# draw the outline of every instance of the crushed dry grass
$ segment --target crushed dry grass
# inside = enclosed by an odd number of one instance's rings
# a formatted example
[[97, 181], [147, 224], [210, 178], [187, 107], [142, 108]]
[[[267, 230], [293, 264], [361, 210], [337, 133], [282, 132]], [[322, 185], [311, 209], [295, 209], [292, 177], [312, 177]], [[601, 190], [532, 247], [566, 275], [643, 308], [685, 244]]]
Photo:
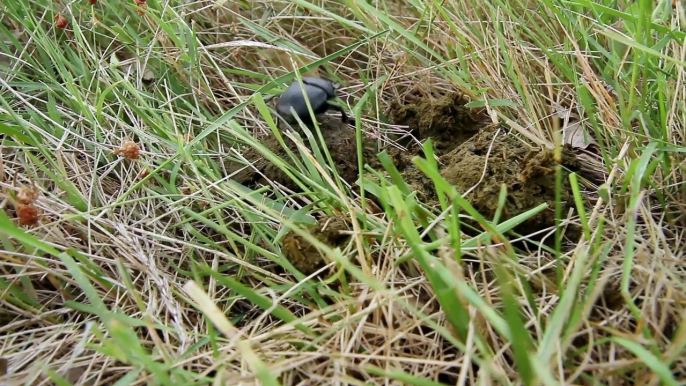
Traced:
[[[140, 15], [132, 2], [22, 0], [0, 6], [3, 25], [0, 49], [0, 203], [6, 215], [0, 221], [0, 374], [3, 384], [55, 385], [60, 378], [74, 384], [284, 384], [477, 384], [674, 385], [686, 382], [686, 277], [684, 245], [684, 75], [681, 7], [656, 25], [676, 31], [674, 39], [653, 47], [665, 33], [655, 26], [649, 35], [619, 16], [585, 7], [583, 1], [571, 1], [564, 9], [547, 2], [496, 1], [387, 2], [279, 1], [215, 2], [136, 1], [150, 12]], [[342, 82], [341, 97], [351, 111], [366, 97], [359, 131], [381, 149], [410, 149], [416, 145], [395, 141], [405, 127], [386, 119], [391, 106], [459, 91], [493, 124], [531, 150], [573, 142], [579, 162], [577, 198], [568, 212], [558, 213], [561, 226], [582, 228], [576, 238], [556, 238], [554, 225], [526, 234], [507, 234], [515, 249], [501, 237], [476, 239], [465, 228], [461, 246], [456, 243], [453, 212], [442, 207], [423, 210], [392, 188], [376, 199], [331, 172], [317, 134], [284, 133], [280, 141], [299, 141], [276, 160], [266, 157], [260, 139], [274, 134], [261, 103], [249, 99], [257, 89], [294, 69], [291, 60], [306, 65], [378, 34], [382, 34], [308, 72]], [[296, 272], [282, 253], [282, 242], [295, 223], [304, 228], [329, 215], [351, 223], [336, 250], [321, 245], [323, 261], [313, 272]], [[263, 163], [251, 172], [260, 183], [245, 189], [234, 182], [246, 153], [259, 154], [301, 183], [269, 180]], [[22, 187], [36, 187], [37, 198], [18, 196]], [[453, 322], [463, 308], [468, 322], [455, 328]], [[28, 223], [39, 213], [35, 226], [19, 226], [24, 212]], [[630, 1], [612, 5], [626, 16]], [[569, 132], [581, 127], [595, 142]], [[56, 23], [57, 12], [68, 21], [63, 30]], [[441, 299], [459, 299], [447, 308]], [[441, 279], [451, 286], [437, 292]], [[660, 59], [653, 50], [675, 60]]]

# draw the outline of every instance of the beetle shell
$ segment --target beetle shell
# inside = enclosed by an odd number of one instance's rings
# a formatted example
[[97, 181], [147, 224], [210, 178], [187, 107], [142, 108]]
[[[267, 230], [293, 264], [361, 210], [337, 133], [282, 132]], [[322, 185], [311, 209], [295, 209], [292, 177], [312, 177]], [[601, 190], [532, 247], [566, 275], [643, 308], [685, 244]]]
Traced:
[[[290, 110], [292, 106], [296, 113], [304, 122], [310, 120], [309, 112], [299, 83], [295, 80], [279, 98], [276, 105], [277, 112], [289, 123], [295, 123], [296, 119], [292, 115]], [[326, 86], [326, 84], [310, 84], [311, 80], [305, 83], [306, 78], [303, 78], [303, 85], [313, 111], [315, 114], [323, 112], [327, 107], [327, 102], [331, 97], [325, 88], [320, 87], [320, 85]], [[333, 92], [333, 86], [329, 84], [329, 91]], [[321, 80], [317, 78], [309, 78], [312, 79]]]
[[327, 93], [328, 99], [335, 98], [335, 89], [333, 83], [327, 80], [321, 78], [313, 77], [303, 77], [303, 84], [309, 85], [317, 87], [323, 90]]

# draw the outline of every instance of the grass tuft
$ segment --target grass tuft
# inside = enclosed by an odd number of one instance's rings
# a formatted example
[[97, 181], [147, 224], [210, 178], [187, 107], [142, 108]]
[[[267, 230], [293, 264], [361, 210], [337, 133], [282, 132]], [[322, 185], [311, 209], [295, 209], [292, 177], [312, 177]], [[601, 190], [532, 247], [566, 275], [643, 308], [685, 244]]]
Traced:
[[[686, 234], [684, 44], [684, 3], [679, 1], [542, 0], [346, 1], [81, 1], [15, 0], [0, 3], [0, 285], [0, 383], [41, 385], [382, 384], [440, 385], [685, 384], [686, 295], [683, 240]], [[341, 125], [332, 114], [314, 126], [287, 125], [275, 115], [272, 97], [303, 76], [322, 76], [341, 84], [338, 97], [355, 124]], [[479, 183], [465, 188], [445, 173], [456, 153], [485, 161], [471, 164]], [[468, 109], [480, 117], [477, 125], [498, 129], [486, 154], [479, 154], [475, 137], [456, 143], [472, 127], [461, 111]], [[534, 184], [556, 199], [518, 208], [514, 195]], [[497, 169], [498, 161], [515, 159], [523, 148], [522, 171]], [[465, 97], [465, 106], [445, 105], [443, 95], [456, 92]], [[543, 149], [551, 152], [552, 164], [535, 163]], [[496, 147], [505, 137], [519, 148]], [[293, 255], [313, 259], [301, 266]], [[564, 163], [570, 152], [578, 163]]]

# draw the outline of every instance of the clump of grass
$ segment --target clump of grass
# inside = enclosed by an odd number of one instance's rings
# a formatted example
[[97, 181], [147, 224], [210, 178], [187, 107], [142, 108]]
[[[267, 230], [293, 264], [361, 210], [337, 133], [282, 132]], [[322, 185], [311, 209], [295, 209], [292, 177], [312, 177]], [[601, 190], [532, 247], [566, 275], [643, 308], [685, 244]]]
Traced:
[[[301, 383], [400, 384], [602, 384], [637, 383], [675, 385], [686, 381], [683, 268], [683, 113], [683, 9], [669, 1], [478, 2], [360, 1], [291, 1], [224, 3], [17, 0], [0, 4], [0, 203], [0, 321], [0, 377], [11, 384], [297, 384]], [[571, 215], [557, 208], [553, 244], [514, 242], [531, 239], [510, 230], [546, 208], [537, 206], [514, 218], [485, 218], [443, 177], [430, 140], [413, 162], [434, 184], [441, 205], [431, 209], [415, 197], [387, 157], [379, 157], [390, 178], [375, 184], [364, 176], [372, 160], [359, 159], [359, 185], [342, 184], [322, 139], [323, 127], [304, 132], [281, 132], [265, 98], [296, 78], [295, 70], [343, 82], [343, 98], [356, 116], [356, 142], [372, 133], [384, 148], [398, 128], [386, 119], [388, 106], [410, 95], [424, 96], [457, 90], [521, 143], [558, 150], [572, 142], [585, 167], [570, 175], [575, 209]], [[245, 148], [253, 148], [295, 180], [301, 192], [286, 191], [274, 180], [264, 187], [242, 187], [226, 171], [226, 162], [242, 163]], [[291, 231], [321, 250], [329, 276], [298, 272], [281, 251], [281, 238]], [[337, 216], [351, 223], [349, 242], [333, 249], [305, 231], [322, 216]], [[259, 141], [266, 134], [299, 144], [284, 160]], [[562, 226], [580, 225], [579, 239], [563, 242]], [[465, 231], [464, 218], [474, 219], [484, 228], [475, 234]], [[497, 199], [501, 209], [508, 197], [504, 188]], [[21, 206], [31, 206], [32, 217], [22, 217]], [[379, 210], [370, 210], [368, 198], [377, 200]], [[558, 192], [564, 174], [558, 168]]]

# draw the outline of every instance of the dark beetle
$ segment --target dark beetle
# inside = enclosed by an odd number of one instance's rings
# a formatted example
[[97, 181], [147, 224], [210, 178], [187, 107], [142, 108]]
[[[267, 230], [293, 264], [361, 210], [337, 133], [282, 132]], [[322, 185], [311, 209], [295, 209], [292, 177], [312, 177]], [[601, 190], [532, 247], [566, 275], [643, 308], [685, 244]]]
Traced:
[[[313, 112], [317, 115], [321, 114], [330, 109], [340, 111], [342, 121], [347, 122], [348, 118], [342, 107], [329, 102], [329, 100], [336, 98], [334, 86], [332, 82], [321, 78], [311, 77], [303, 77], [302, 82]], [[311, 117], [300, 84], [296, 79], [279, 98], [276, 105], [276, 109], [280, 116], [290, 124], [294, 124], [298, 122], [291, 111], [291, 107], [301, 120], [305, 123], [311, 123]]]

